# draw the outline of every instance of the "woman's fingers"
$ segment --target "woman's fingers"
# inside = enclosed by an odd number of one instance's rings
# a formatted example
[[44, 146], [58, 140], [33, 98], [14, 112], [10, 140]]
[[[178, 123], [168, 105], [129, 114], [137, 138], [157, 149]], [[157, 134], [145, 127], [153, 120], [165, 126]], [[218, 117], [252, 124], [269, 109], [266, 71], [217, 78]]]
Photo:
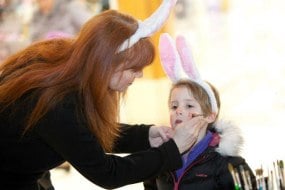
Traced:
[[182, 123], [175, 128], [175, 134], [173, 138], [177, 145], [180, 152], [181, 153], [182, 153], [188, 150], [194, 145], [197, 140], [199, 133], [202, 127], [206, 125], [206, 124], [205, 120], [201, 117], [196, 117], [188, 121]]
[[151, 147], [157, 147], [161, 145], [162, 143], [166, 142], [171, 138], [172, 138], [174, 134], [173, 130], [169, 127], [165, 126], [152, 126], [149, 131], [149, 140]]

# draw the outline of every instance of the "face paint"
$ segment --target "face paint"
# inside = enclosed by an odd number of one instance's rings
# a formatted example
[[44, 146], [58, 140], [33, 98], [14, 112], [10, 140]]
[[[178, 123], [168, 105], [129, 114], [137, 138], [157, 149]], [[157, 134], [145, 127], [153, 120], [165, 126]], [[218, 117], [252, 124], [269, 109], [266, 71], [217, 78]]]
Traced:
[[170, 99], [170, 106], [169, 104], [170, 110], [170, 119], [171, 125], [174, 129], [178, 124], [183, 123], [183, 122], [198, 116], [203, 116], [201, 106], [193, 96], [192, 94], [187, 88], [183, 87], [180, 87], [173, 89]]

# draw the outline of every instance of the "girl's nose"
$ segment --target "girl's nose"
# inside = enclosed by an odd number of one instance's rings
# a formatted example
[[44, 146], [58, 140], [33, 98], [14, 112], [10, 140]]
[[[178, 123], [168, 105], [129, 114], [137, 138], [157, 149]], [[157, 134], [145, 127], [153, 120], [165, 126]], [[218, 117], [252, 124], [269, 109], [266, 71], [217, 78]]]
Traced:
[[178, 115], [182, 115], [182, 109], [178, 108], [177, 107], [176, 114]]

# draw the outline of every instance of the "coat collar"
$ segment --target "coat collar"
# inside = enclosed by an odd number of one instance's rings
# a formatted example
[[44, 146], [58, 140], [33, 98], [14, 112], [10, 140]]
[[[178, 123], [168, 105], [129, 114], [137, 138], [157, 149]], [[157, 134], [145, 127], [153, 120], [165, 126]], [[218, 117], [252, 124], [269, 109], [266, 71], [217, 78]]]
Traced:
[[214, 125], [216, 133], [215, 132], [212, 140], [209, 146], [213, 146], [217, 147], [215, 148], [216, 152], [217, 152], [224, 156], [239, 156], [244, 142], [243, 138], [241, 134], [241, 130], [240, 128], [229, 121], [219, 120]]

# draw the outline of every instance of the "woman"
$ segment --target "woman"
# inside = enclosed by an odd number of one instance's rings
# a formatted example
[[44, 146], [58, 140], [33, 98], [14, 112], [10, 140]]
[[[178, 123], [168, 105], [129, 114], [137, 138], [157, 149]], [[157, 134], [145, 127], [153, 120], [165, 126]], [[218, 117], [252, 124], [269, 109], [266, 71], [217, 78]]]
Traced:
[[[75, 39], [61, 38], [38, 42], [33, 44], [22, 51], [8, 58], [0, 67], [0, 139], [1, 161], [0, 170], [3, 189], [38, 189], [37, 180], [47, 171], [67, 161], [83, 175], [92, 182], [104, 188], [114, 188], [125, 185], [138, 182], [156, 175], [163, 171], [177, 169], [182, 165], [180, 154], [193, 144], [200, 127], [204, 121], [200, 119], [193, 119], [185, 125], [181, 125], [175, 132], [167, 128], [142, 125], [138, 126], [118, 125], [118, 113], [120, 96], [135, 79], [142, 76], [142, 69], [153, 61], [154, 53], [154, 48], [147, 36], [138, 34], [143, 27], [132, 17], [110, 10], [91, 18], [83, 27]], [[137, 152], [125, 157], [119, 157], [104, 152]], [[195, 130], [189, 131], [188, 126], [196, 126]]]

